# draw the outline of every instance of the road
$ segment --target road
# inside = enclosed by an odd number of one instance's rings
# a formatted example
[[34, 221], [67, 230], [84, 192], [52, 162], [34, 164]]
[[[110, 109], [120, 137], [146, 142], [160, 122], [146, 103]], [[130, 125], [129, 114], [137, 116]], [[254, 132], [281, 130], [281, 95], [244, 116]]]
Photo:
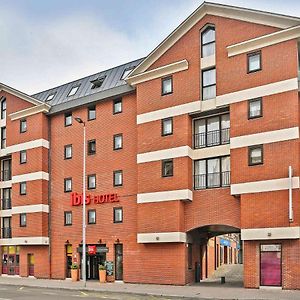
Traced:
[[0, 285], [0, 300], [13, 300], [17, 299], [24, 300], [53, 300], [51, 299], [60, 300], [71, 300], [78, 299], [97, 300], [101, 299], [112, 300], [162, 300], [177, 300], [183, 298], [171, 297], [149, 296], [138, 295], [132, 294], [124, 294], [104, 292], [92, 292], [88, 291], [68, 290], [62, 290], [42, 288], [24, 287], [20, 286]]

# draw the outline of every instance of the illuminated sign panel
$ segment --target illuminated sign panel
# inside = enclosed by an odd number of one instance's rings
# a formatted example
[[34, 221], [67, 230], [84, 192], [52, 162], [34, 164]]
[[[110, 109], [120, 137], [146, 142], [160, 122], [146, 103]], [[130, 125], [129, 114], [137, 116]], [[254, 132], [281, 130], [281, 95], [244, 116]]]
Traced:
[[[119, 202], [119, 198], [117, 194], [110, 194], [92, 195], [88, 194], [87, 196], [86, 194], [86, 205], [88, 205], [92, 203], [96, 204], [100, 204], [109, 203]], [[83, 195], [76, 192], [72, 192], [70, 195], [71, 201], [71, 206], [78, 206], [83, 204]]]

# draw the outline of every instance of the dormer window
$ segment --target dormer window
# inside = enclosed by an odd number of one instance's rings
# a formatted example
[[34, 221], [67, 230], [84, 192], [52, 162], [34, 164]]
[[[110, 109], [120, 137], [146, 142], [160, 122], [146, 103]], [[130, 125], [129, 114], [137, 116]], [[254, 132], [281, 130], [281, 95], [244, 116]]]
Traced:
[[91, 81], [92, 85], [91, 89], [92, 88], [93, 89], [100, 88], [103, 84], [106, 77], [107, 76], [104, 76], [100, 77], [95, 80]]
[[121, 80], [125, 80], [125, 79], [134, 68], [135, 67], [133, 67], [125, 69], [121, 77]]
[[207, 57], [215, 54], [215, 28], [212, 26], [208, 26], [201, 34], [201, 43], [202, 49], [201, 53], [202, 57]]
[[72, 87], [72, 89], [70, 91], [68, 95], [68, 97], [71, 96], [75, 95], [77, 92], [79, 88], [79, 85]]
[[46, 99], [46, 101], [51, 101], [54, 97], [56, 94], [56, 92], [52, 93], [50, 93]]

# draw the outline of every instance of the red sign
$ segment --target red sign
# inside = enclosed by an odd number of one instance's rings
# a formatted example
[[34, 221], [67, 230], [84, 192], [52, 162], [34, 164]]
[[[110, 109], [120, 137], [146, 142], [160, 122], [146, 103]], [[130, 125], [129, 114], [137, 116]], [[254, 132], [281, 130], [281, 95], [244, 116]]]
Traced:
[[96, 246], [94, 245], [88, 245], [88, 254], [91, 255], [95, 255], [96, 253]]
[[[91, 203], [98, 204], [111, 203], [115, 202], [119, 202], [119, 198], [117, 194], [110, 194], [96, 195], [92, 195], [88, 194], [87, 196], [86, 194], [86, 205], [88, 205]], [[74, 192], [70, 194], [71, 200], [71, 205], [74, 206], [78, 206], [83, 204], [83, 195], [75, 192]]]

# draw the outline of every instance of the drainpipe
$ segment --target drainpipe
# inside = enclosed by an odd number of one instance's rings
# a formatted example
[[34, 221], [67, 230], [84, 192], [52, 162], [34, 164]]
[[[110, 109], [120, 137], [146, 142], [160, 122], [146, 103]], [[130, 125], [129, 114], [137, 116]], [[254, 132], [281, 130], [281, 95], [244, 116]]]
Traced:
[[289, 222], [293, 222], [293, 209], [292, 188], [293, 188], [292, 185], [292, 177], [293, 173], [292, 166], [289, 166], [288, 172], [289, 174]]
[[48, 171], [49, 175], [48, 188], [48, 203], [49, 207], [48, 220], [48, 228], [49, 246], [48, 250], [49, 258], [49, 275], [51, 279], [52, 277], [52, 271], [51, 264], [52, 266], [51, 251], [52, 249], [51, 244], [51, 209], [52, 211], [51, 202], [51, 183], [52, 179], [51, 170], [51, 157], [50, 153], [51, 149], [51, 118], [52, 117], [48, 116], [48, 138], [49, 142], [48, 159]]

